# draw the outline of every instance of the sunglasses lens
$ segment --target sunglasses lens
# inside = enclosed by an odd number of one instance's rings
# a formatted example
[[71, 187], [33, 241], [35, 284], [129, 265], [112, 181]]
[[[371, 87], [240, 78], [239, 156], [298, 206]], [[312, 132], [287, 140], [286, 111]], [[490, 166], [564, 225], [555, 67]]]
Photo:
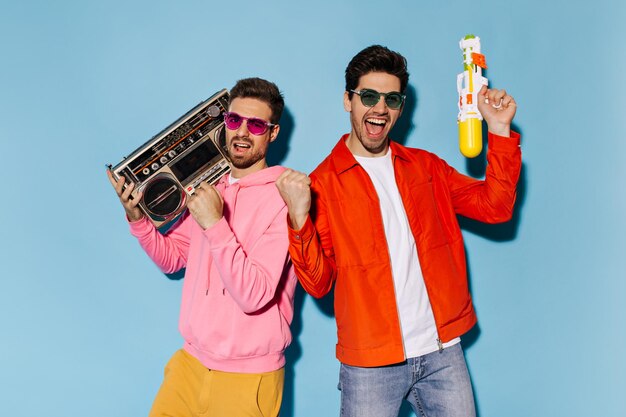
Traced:
[[257, 118], [246, 118], [236, 113], [232, 112], [226, 112], [224, 115], [224, 119], [226, 127], [230, 130], [234, 130], [238, 129], [242, 124], [244, 120], [247, 120], [247, 128], [249, 132], [255, 135], [261, 135], [266, 132], [270, 125], [265, 120]]
[[241, 125], [243, 121], [242, 117], [235, 113], [229, 112], [228, 112], [224, 114], [224, 118], [225, 124], [228, 129], [233, 130], [238, 129]]
[[380, 98], [380, 94], [376, 91], [367, 89], [364, 89], [360, 91], [360, 96], [362, 104], [368, 107], [372, 107], [376, 105], [378, 102]]
[[255, 135], [260, 135], [266, 132], [268, 125], [264, 120], [255, 118], [249, 118], [247, 121], [247, 127], [250, 133], [251, 133]]
[[400, 108], [403, 102], [403, 98], [401, 94], [393, 92], [394, 93], [388, 93], [385, 98], [386, 105], [390, 108], [392, 109], [396, 109]]

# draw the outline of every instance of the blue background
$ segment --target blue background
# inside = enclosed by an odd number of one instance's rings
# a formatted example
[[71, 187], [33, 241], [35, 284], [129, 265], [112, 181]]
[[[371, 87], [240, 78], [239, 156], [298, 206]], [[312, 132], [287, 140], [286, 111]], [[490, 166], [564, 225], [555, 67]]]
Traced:
[[[432, 150], [461, 171], [479, 177], [483, 171], [481, 159], [469, 162], [457, 152], [456, 75], [462, 69], [458, 40], [467, 33], [479, 34], [489, 67], [486, 74], [494, 88], [506, 88], [520, 105], [514, 124], [522, 132], [524, 163], [515, 217], [507, 224], [489, 227], [463, 220], [472, 290], [480, 323], [464, 340], [480, 416], [624, 416], [625, 379], [626, 222], [624, 101], [626, 96], [625, 7], [621, 1], [408, 1], [234, 1], [2, 1], [0, 16], [0, 177], [4, 183], [1, 201], [0, 376], [0, 414], [10, 416], [145, 416], [161, 381], [164, 364], [182, 342], [176, 327], [182, 281], [165, 278], [144, 254], [128, 232], [122, 209], [106, 178], [104, 163], [115, 163], [201, 100], [245, 76], [261, 76], [277, 83], [285, 95], [287, 108], [279, 141], [272, 148], [271, 160], [309, 173], [349, 128], [349, 119], [342, 106], [343, 72], [350, 58], [364, 47], [377, 42], [406, 55], [410, 72], [409, 103], [395, 135], [408, 145]], [[319, 302], [299, 291], [282, 416], [338, 416], [338, 363], [334, 357], [335, 327], [330, 297]]]

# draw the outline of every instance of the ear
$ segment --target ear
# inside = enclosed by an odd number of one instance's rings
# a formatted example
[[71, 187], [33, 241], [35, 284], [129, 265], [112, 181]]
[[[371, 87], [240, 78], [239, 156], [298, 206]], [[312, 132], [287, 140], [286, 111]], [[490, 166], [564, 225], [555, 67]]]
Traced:
[[343, 100], [344, 104], [344, 108], [346, 112], [351, 112], [351, 101], [349, 96], [350, 92], [346, 91], [344, 93], [344, 98]]
[[272, 127], [269, 140], [270, 143], [276, 140], [277, 137], [280, 130], [280, 125], [275, 125], [277, 126]]

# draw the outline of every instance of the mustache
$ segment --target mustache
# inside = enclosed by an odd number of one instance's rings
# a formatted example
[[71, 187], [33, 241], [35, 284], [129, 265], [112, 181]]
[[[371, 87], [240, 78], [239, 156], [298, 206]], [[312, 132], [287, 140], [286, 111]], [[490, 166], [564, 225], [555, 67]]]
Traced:
[[253, 141], [247, 137], [234, 136], [229, 142], [230, 145], [232, 145], [232, 143], [236, 141], [239, 142], [243, 142], [251, 146], [253, 145]]

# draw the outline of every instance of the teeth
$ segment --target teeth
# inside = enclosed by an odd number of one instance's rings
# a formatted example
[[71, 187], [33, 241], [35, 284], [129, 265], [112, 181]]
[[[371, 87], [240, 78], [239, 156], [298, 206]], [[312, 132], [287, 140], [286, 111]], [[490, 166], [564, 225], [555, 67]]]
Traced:
[[369, 123], [377, 125], [381, 125], [381, 126], [386, 124], [386, 121], [381, 119], [367, 119], [366, 121]]
[[249, 144], [239, 143], [235, 143], [234, 146], [240, 148], [250, 148], [250, 145]]

